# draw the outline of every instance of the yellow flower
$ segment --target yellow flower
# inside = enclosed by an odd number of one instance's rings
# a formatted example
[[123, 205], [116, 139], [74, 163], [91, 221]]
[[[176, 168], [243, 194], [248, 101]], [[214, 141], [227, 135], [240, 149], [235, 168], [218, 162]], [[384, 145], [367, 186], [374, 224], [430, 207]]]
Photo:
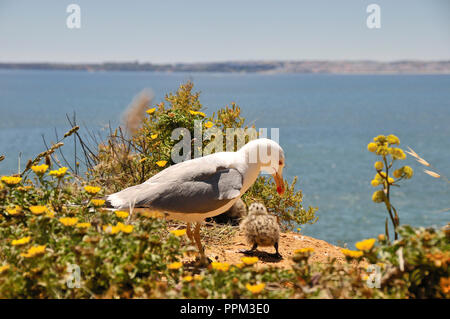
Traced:
[[377, 190], [379, 191], [375, 191], [372, 196], [372, 200], [376, 203], [380, 203], [385, 201], [385, 194], [383, 190]]
[[189, 110], [190, 114], [195, 115], [199, 115], [203, 117], [207, 116], [206, 115], [205, 113], [198, 111], [194, 111], [190, 110], [190, 112]]
[[92, 195], [94, 195], [98, 193], [101, 189], [100, 187], [90, 186], [85, 186], [84, 188], [86, 192]]
[[259, 258], [257, 257], [242, 257], [241, 260], [245, 265], [252, 265], [258, 262], [259, 260]]
[[401, 177], [403, 173], [401, 169], [398, 169], [394, 171], [393, 175], [395, 178], [399, 178]]
[[371, 143], [368, 144], [367, 148], [370, 152], [374, 152], [376, 151], [378, 147], [376, 143], [371, 142]]
[[207, 122], [203, 125], [207, 128], [211, 128], [214, 124], [210, 121]]
[[378, 240], [380, 241], [384, 241], [386, 238], [387, 237], [383, 234], [379, 234], [378, 236]]
[[43, 165], [35, 165], [31, 166], [31, 168], [35, 174], [39, 175], [43, 175], [47, 170], [49, 166], [45, 164], [41, 164]]
[[246, 285], [247, 290], [248, 290], [254, 294], [259, 294], [265, 287], [265, 283], [255, 284], [257, 285], [252, 285], [248, 283]]
[[188, 275], [184, 277], [183, 276], [183, 281], [187, 282], [191, 282], [193, 279], [193, 277], [189, 275]]
[[100, 207], [104, 205], [105, 204], [105, 200], [99, 199], [92, 199], [91, 202], [92, 205], [96, 207]]
[[375, 162], [374, 166], [377, 171], [382, 170], [384, 166], [383, 162], [379, 161]]
[[363, 252], [361, 251], [355, 251], [347, 249], [341, 249], [341, 252], [346, 256], [352, 258], [358, 258], [362, 256], [363, 254]]
[[21, 256], [28, 258], [31, 258], [40, 255], [44, 253], [46, 248], [46, 245], [37, 245], [37, 246], [30, 247], [26, 253], [21, 253]]
[[10, 265], [6, 264], [7, 265], [0, 266], [0, 275], [4, 273], [5, 272], [10, 269]]
[[[17, 187], [17, 190], [22, 191], [24, 192], [32, 189], [33, 187], [30, 185], [26, 185], [28, 186], [21, 186]], [[0, 183], [0, 191], [2, 187]]]
[[10, 243], [14, 246], [19, 246], [24, 245], [30, 242], [31, 238], [30, 236], [26, 236], [28, 237], [24, 237], [17, 240], [14, 240]]
[[182, 263], [180, 262], [174, 262], [172, 263], [167, 266], [169, 268], [167, 269], [175, 270], [180, 269], [182, 267]]
[[47, 207], [45, 206], [38, 205], [36, 206], [30, 206], [29, 209], [34, 215], [40, 215], [47, 211]]
[[72, 217], [63, 217], [58, 219], [64, 226], [73, 226], [78, 223], [78, 218]]
[[120, 232], [120, 228], [117, 226], [109, 225], [105, 226], [107, 225], [103, 226], [103, 231], [104, 231], [109, 234], [118, 234], [116, 233]]
[[356, 248], [362, 251], [368, 251], [372, 249], [376, 240], [375, 238], [370, 238], [372, 239], [368, 239], [358, 242], [355, 244]]
[[152, 108], [150, 109], [149, 109], [145, 112], [148, 114], [153, 114], [156, 110], [156, 108]]
[[294, 254], [310, 253], [314, 252], [314, 248], [310, 247], [305, 247], [307, 248], [303, 248], [294, 250]]
[[185, 229], [180, 229], [176, 230], [172, 230], [169, 232], [178, 237], [185, 235], [187, 230]]
[[14, 216], [19, 215], [21, 213], [22, 209], [21, 207], [16, 205], [14, 208], [7, 208], [6, 211], [9, 215]]
[[49, 173], [50, 176], [54, 176], [58, 178], [59, 178], [63, 177], [66, 173], [68, 169], [67, 167], [62, 167], [57, 170], [51, 170]]
[[167, 163], [167, 161], [157, 161], [156, 164], [160, 167], [164, 167]]
[[127, 233], [131, 233], [132, 231], [134, 226], [132, 225], [126, 225], [120, 222], [119, 223], [118, 221], [117, 226], [121, 232]]
[[17, 184], [21, 182], [22, 178], [21, 177], [11, 176], [3, 176], [1, 179], [1, 181], [5, 183], [6, 185], [11, 186], [17, 185]]
[[203, 280], [204, 277], [202, 276], [203, 275], [195, 274], [193, 278], [195, 279], [193, 280], [199, 281]]
[[84, 222], [82, 223], [78, 223], [74, 226], [77, 228], [86, 229], [92, 226], [91, 225], [89, 222]]
[[120, 218], [124, 219], [128, 217], [129, 213], [125, 211], [115, 211], [115, 215]]
[[413, 170], [410, 166], [405, 166], [401, 168], [394, 171], [393, 175], [397, 178], [404, 177], [404, 178], [409, 179], [413, 176], [414, 171]]
[[389, 184], [393, 184], [395, 181], [393, 178], [389, 177], [388, 178], [388, 182]]
[[151, 137], [151, 139], [156, 139], [158, 136], [158, 134], [152, 134]]
[[396, 145], [400, 144], [400, 141], [398, 137], [394, 135], [388, 135], [387, 138], [387, 142], [390, 144], [398, 144]]
[[211, 265], [213, 269], [223, 271], [228, 271], [228, 270], [230, 266], [228, 263], [214, 262], [212, 262]]
[[399, 148], [390, 148], [390, 153], [394, 159], [398, 159], [402, 160], [406, 158], [406, 156], [403, 150]]
[[380, 181], [375, 179], [371, 181], [371, 185], [374, 187], [378, 187], [376, 186], [380, 185]]
[[385, 143], [386, 141], [386, 137], [383, 135], [379, 135], [373, 139], [374, 142]]

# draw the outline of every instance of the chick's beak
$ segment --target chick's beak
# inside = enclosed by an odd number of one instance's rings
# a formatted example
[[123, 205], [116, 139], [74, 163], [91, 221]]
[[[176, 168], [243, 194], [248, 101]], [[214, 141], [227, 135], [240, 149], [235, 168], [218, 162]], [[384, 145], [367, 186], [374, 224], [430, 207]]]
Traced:
[[282, 195], [284, 193], [285, 189], [284, 181], [282, 175], [277, 172], [276, 173], [272, 175], [275, 181], [277, 187], [277, 191], [279, 195]]

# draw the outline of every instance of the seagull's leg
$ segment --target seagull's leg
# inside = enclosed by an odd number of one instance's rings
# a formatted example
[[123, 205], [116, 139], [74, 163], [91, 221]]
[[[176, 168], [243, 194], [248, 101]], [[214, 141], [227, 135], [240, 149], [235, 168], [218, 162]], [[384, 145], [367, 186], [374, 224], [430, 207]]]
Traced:
[[188, 221], [186, 231], [187, 235], [191, 242], [194, 242], [194, 239], [193, 234], [191, 228], [191, 223], [189, 222]]
[[275, 255], [274, 253], [273, 256], [273, 257], [278, 258], [282, 258], [281, 254], [279, 252], [278, 242], [277, 241], [274, 245], [274, 247], [276, 251]]
[[252, 255], [255, 251], [256, 250], [258, 245], [255, 242], [250, 250], [241, 250], [238, 252], [248, 255]]
[[205, 254], [204, 249], [201, 243], [200, 232], [200, 227], [201, 223], [199, 222], [197, 222], [195, 226], [194, 233], [195, 242], [196, 242], [200, 255], [200, 262], [201, 264], [205, 264], [209, 263], [206, 261], [208, 261]]

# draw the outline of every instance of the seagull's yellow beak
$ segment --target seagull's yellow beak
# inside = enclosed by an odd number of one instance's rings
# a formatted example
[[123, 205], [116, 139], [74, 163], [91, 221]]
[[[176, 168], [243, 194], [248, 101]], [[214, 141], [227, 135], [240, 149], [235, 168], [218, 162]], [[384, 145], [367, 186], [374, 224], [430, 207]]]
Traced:
[[279, 195], [282, 195], [284, 192], [285, 191], [285, 187], [283, 177], [281, 173], [280, 175], [277, 171], [275, 174], [272, 174], [273, 177], [277, 186], [277, 191]]

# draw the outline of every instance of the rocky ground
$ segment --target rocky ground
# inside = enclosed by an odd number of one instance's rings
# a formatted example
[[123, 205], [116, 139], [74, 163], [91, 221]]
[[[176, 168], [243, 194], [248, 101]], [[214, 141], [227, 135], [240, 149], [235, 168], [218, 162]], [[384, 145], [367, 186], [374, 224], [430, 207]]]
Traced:
[[[314, 248], [314, 253], [309, 260], [312, 262], [320, 262], [325, 263], [331, 258], [336, 258], [337, 262], [345, 262], [344, 256], [340, 250], [341, 248], [333, 245], [322, 240], [302, 235], [302, 234], [288, 232], [280, 234], [279, 251], [283, 258], [277, 259], [269, 255], [275, 252], [274, 247], [264, 247], [258, 248], [254, 256], [259, 257], [261, 262], [257, 263], [259, 267], [270, 266], [285, 268], [289, 268], [292, 263], [291, 257], [293, 256], [296, 249], [311, 247]], [[240, 258], [246, 255], [238, 251], [250, 249], [250, 247], [246, 244], [244, 236], [238, 230], [230, 242], [226, 244], [220, 244], [216, 243], [207, 245], [206, 253], [209, 258], [221, 262], [226, 262], [232, 264], [236, 264], [241, 262]]]

